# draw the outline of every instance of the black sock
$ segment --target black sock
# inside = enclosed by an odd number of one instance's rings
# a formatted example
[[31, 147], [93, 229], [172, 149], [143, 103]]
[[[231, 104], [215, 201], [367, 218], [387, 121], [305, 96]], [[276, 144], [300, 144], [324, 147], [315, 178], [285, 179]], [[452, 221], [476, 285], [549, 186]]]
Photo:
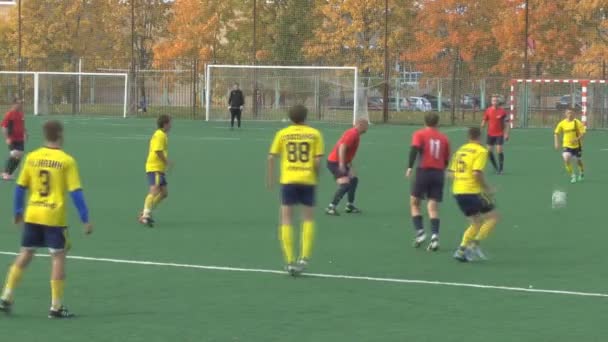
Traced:
[[432, 234], [437, 235], [439, 235], [440, 221], [441, 220], [438, 218], [433, 219], [432, 217], [430, 220]]
[[423, 223], [423, 219], [421, 215], [416, 215], [418, 216], [412, 216], [412, 221], [417, 234], [422, 234], [424, 231]]
[[12, 175], [13, 172], [15, 171], [19, 164], [20, 161], [21, 160], [13, 157], [10, 157], [6, 162], [5, 171], [7, 174]]
[[505, 153], [501, 152], [498, 154], [499, 160], [499, 170], [501, 171], [503, 170], [504, 160], [504, 154]]
[[357, 190], [358, 182], [358, 177], [355, 177], [350, 180], [350, 184], [348, 192], [348, 202], [349, 204], [353, 204], [355, 200], [356, 188]]
[[18, 167], [20, 163], [21, 158], [13, 158], [14, 160], [13, 164], [11, 166], [11, 170], [10, 168], [9, 174], [13, 174]]
[[489, 155], [491, 163], [493, 166], [495, 170], [499, 170], [498, 169], [495, 157], [493, 152], [491, 151], [490, 150]]
[[345, 183], [347, 184], [340, 184], [338, 188], [335, 193], [333, 201], [331, 203], [332, 205], [337, 206], [340, 201], [349, 190], [349, 183]]
[[12, 164], [13, 160], [13, 159], [14, 158], [10, 157], [6, 160], [5, 167], [5, 173], [7, 173], [8, 174]]
[[234, 116], [231, 116], [231, 121], [230, 122], [231, 128], [234, 127], [234, 120], [235, 120]]

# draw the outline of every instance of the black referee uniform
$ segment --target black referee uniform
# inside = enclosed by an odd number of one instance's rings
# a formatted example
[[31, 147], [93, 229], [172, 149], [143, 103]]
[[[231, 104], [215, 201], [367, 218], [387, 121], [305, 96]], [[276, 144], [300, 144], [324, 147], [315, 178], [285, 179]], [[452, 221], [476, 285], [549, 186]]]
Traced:
[[240, 129], [241, 125], [241, 120], [242, 108], [245, 103], [243, 92], [238, 88], [238, 85], [235, 85], [234, 89], [230, 93], [228, 101], [230, 111], [231, 115], [231, 128], [233, 128], [235, 119], [237, 120], [237, 124]]

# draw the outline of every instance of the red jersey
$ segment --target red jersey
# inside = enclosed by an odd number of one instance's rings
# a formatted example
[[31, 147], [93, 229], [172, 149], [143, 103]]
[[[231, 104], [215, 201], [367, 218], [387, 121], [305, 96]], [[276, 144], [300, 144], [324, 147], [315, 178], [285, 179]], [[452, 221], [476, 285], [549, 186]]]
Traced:
[[450, 145], [447, 136], [435, 128], [428, 127], [415, 131], [412, 137], [412, 146], [420, 149], [421, 153], [421, 158], [419, 164], [419, 168], [444, 170], [449, 163], [450, 153]]
[[505, 122], [507, 118], [507, 114], [505, 110], [499, 107], [495, 108], [496, 107], [490, 106], [485, 112], [483, 120], [488, 124], [487, 134], [488, 136], [497, 137], [504, 135]]
[[355, 128], [351, 128], [344, 132], [342, 136], [338, 141], [332, 150], [328, 157], [328, 161], [333, 162], [339, 162], [339, 147], [342, 143], [346, 145], [345, 161], [344, 159], [345, 164], [351, 163], [354, 158], [358, 148], [360, 140], [360, 135], [359, 131]]
[[11, 141], [22, 142], [25, 140], [25, 127], [24, 116], [23, 112], [15, 111], [10, 111], [5, 114], [3, 121], [2, 119], [1, 126], [7, 130], [8, 136]]

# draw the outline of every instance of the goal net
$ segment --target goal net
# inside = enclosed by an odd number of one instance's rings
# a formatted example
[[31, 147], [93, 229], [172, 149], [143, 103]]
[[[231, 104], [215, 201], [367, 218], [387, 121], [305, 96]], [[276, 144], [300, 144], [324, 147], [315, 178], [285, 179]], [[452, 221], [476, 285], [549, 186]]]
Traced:
[[519, 127], [551, 127], [557, 124], [563, 117], [566, 109], [574, 109], [577, 113], [577, 117], [590, 128], [608, 128], [608, 84], [606, 80], [564, 79], [514, 79], [511, 83], [510, 109], [514, 124]]
[[36, 115], [82, 115], [127, 116], [127, 107], [128, 75], [124, 73], [89, 73], [67, 72], [28, 72], [0, 71], [0, 106], [10, 103], [16, 95], [23, 97], [26, 112]]
[[279, 66], [215, 65], [208, 65], [205, 77], [205, 112], [207, 121], [229, 120], [230, 114], [228, 108], [228, 96], [234, 84], [238, 84], [245, 97], [245, 103], [242, 115], [245, 120], [282, 121], [286, 119], [287, 108], [297, 104], [305, 105], [309, 110], [309, 120], [336, 123], [351, 123], [358, 118], [367, 118], [367, 109], [364, 91], [358, 85], [358, 71], [356, 67]]

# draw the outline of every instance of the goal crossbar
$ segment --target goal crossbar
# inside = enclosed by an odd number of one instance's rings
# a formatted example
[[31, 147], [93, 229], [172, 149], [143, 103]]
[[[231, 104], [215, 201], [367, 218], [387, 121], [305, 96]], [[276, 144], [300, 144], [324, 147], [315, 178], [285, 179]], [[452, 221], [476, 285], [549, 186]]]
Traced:
[[128, 78], [128, 73], [107, 73], [85, 72], [62, 72], [40, 71], [0, 71], [0, 75], [2, 74], [17, 75], [34, 75], [34, 115], [40, 115], [39, 102], [39, 75], [56, 75], [79, 76], [107, 76], [124, 77], [124, 90], [123, 113], [123, 117], [127, 118]]
[[356, 114], [358, 111], [358, 104], [356, 100], [356, 97], [358, 93], [358, 67], [352, 66], [292, 66], [270, 65], [237, 65], [215, 64], [208, 64], [206, 68], [205, 77], [205, 105], [206, 111], [205, 120], [210, 121], [211, 93], [211, 70], [223, 68], [226, 69], [253, 69], [298, 70], [350, 70], [354, 72], [354, 82], [353, 87], [355, 96], [353, 106], [353, 122], [356, 121]]

